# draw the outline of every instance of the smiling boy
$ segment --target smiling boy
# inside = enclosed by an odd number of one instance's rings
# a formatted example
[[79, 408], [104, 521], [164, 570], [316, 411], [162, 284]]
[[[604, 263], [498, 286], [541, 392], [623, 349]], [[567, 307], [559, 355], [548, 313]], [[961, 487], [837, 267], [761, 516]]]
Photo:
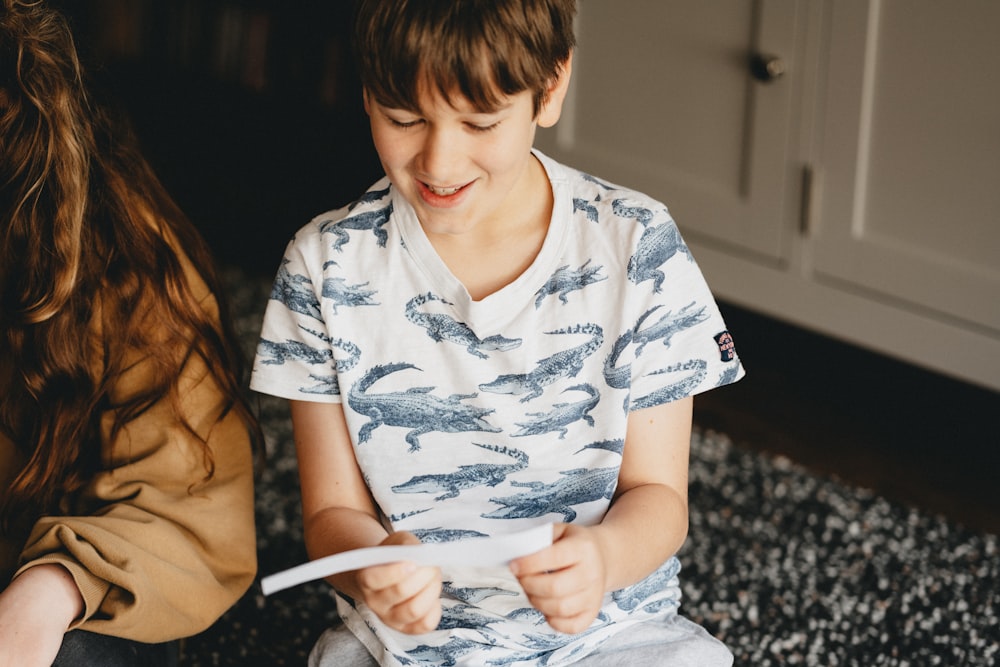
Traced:
[[466, 287], [474, 300], [482, 299], [512, 281], [530, 264], [544, 240], [551, 215], [551, 191], [544, 168], [531, 152], [536, 126], [549, 127], [557, 121], [569, 76], [569, 60], [552, 83], [537, 115], [534, 111], [531, 92], [523, 91], [510, 96], [494, 109], [479, 110], [463, 97], [437, 90], [432, 82], [421, 82], [418, 93], [419, 107], [412, 110], [387, 107], [370, 92], [365, 92], [365, 107], [369, 115], [375, 147], [388, 178], [413, 209], [430, 243], [451, 271]]
[[312, 558], [362, 547], [500, 535], [553, 521], [553, 546], [499, 568], [439, 568], [398, 563], [331, 576], [343, 625], [323, 634], [309, 664], [536, 665], [730, 665], [728, 649], [679, 613], [678, 552], [687, 534], [687, 474], [693, 394], [737, 380], [743, 373], [728, 336], [714, 301], [665, 207], [654, 199], [562, 166], [531, 148], [536, 128], [557, 123], [572, 71], [574, 0], [361, 0], [356, 19], [356, 45], [372, 135], [386, 175], [353, 204], [314, 218], [289, 245], [266, 312], [252, 383], [254, 389], [290, 399], [300, 473], [306, 542]]

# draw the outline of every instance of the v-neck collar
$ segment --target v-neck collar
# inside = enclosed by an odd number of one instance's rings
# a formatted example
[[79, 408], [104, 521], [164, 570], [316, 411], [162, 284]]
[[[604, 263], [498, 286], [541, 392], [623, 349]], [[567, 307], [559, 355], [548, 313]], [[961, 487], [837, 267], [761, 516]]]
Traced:
[[394, 187], [391, 192], [394, 219], [409, 254], [430, 280], [437, 294], [451, 303], [460, 319], [484, 331], [499, 328], [526, 305], [533, 302], [535, 293], [554, 271], [567, 239], [568, 222], [572, 212], [572, 204], [560, 173], [561, 166], [537, 150], [532, 150], [544, 169], [552, 189], [553, 203], [551, 219], [541, 249], [529, 267], [512, 282], [480, 300], [474, 301], [463, 284], [455, 277], [436, 251], [424, 231], [413, 209]]

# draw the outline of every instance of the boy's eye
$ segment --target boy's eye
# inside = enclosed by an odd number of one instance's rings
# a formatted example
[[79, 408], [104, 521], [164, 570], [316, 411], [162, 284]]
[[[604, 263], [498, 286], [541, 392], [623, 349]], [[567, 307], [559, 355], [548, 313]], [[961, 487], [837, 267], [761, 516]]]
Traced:
[[406, 121], [403, 121], [387, 116], [387, 118], [392, 125], [399, 128], [410, 128], [417, 125], [422, 121], [419, 119], [410, 120]]
[[489, 124], [483, 125], [472, 123], [468, 123], [467, 126], [471, 131], [478, 133], [484, 133], [489, 132], [493, 130], [499, 126], [500, 121]]

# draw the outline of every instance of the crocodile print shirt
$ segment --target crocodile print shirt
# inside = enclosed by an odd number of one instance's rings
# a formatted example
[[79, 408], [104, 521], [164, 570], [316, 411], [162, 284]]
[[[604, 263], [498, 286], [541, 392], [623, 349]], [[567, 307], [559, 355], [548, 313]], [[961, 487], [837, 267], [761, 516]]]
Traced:
[[[599, 523], [615, 490], [629, 411], [677, 399], [737, 380], [744, 373], [711, 293], [664, 205], [639, 193], [603, 182], [537, 154], [553, 185], [554, 209], [546, 240], [532, 265], [512, 283], [476, 302], [435, 253], [408, 203], [383, 179], [352, 205], [319, 216], [299, 231], [286, 251], [267, 308], [251, 381], [254, 390], [296, 400], [342, 403], [360, 468], [388, 525], [434, 542], [506, 533], [553, 521]], [[444, 616], [437, 632], [412, 637], [387, 629], [366, 607], [339, 596], [340, 615], [383, 664], [566, 664], [592, 651], [618, 629], [676, 613], [680, 597], [677, 558], [671, 558], [645, 580], [607, 596], [600, 616], [586, 632], [569, 636], [552, 631], [505, 568], [445, 570]]]

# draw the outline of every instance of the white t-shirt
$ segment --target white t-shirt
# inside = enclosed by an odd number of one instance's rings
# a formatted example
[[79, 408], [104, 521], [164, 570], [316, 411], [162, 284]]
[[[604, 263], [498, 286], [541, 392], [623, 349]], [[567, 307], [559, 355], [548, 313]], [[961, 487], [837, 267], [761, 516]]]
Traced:
[[[600, 523], [615, 491], [629, 411], [671, 401], [738, 380], [744, 373], [710, 291], [665, 207], [647, 196], [602, 182], [535, 153], [548, 173], [554, 196], [553, 216], [543, 247], [531, 266], [509, 286], [475, 302], [434, 251], [410, 206], [384, 178], [352, 205], [314, 218], [289, 244], [266, 311], [251, 384], [257, 391], [297, 400], [342, 403], [358, 464], [387, 525], [431, 542], [503, 534], [554, 521]], [[609, 596], [591, 628], [577, 636], [551, 630], [505, 568], [445, 570], [444, 617], [437, 631], [413, 637], [388, 629], [364, 606], [338, 595], [338, 607], [345, 622], [384, 665], [421, 664], [565, 664], [588, 654], [619, 628], [675, 613], [680, 597], [677, 560], [673, 557], [644, 581]]]

